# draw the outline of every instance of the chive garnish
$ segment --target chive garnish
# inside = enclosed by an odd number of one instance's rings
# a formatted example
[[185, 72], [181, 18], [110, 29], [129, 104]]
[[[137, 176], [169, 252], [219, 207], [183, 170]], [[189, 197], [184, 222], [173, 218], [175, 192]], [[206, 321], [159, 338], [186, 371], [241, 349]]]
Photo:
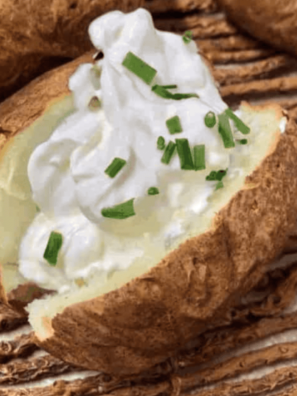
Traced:
[[157, 140], [157, 148], [160, 150], [164, 150], [165, 148], [165, 141], [164, 137], [160, 136], [159, 136]]
[[158, 188], [154, 187], [150, 187], [147, 192], [149, 196], [150, 195], [155, 195], [159, 194], [159, 192]]
[[217, 180], [217, 172], [215, 171], [211, 171], [209, 175], [207, 177], [206, 175], [206, 180], [209, 181], [213, 181]]
[[166, 124], [170, 134], [174, 134], [183, 132], [182, 127], [180, 122], [180, 118], [178, 116], [174, 116], [166, 121]]
[[211, 111], [209, 111], [205, 116], [204, 120], [205, 124], [208, 128], [212, 128], [216, 123], [216, 120], [215, 113]]
[[182, 37], [183, 41], [187, 44], [192, 40], [193, 36], [193, 35], [192, 31], [186, 31]]
[[36, 212], [40, 212], [40, 208], [36, 205], [35, 204], [36, 210]]
[[207, 181], [220, 181], [225, 177], [227, 173], [227, 168], [226, 170], [212, 171], [210, 173], [206, 178]]
[[167, 89], [173, 89], [177, 88], [177, 85], [163, 85], [160, 87]]
[[101, 106], [101, 101], [97, 98], [99, 97], [95, 96], [93, 97], [92, 97], [88, 105], [88, 108], [93, 111], [94, 111], [98, 110]]
[[230, 148], [235, 146], [231, 129], [228, 117], [227, 116], [225, 113], [223, 113], [218, 116], [219, 120], [219, 132], [222, 138], [224, 145], [225, 148]]
[[157, 73], [157, 71], [141, 59], [135, 55], [131, 52], [128, 52], [122, 64], [124, 66], [130, 71], [136, 75], [149, 85], [150, 85], [152, 81]]
[[176, 146], [175, 142], [169, 141], [168, 145], [166, 147], [163, 155], [161, 159], [161, 162], [165, 164], [169, 164], [170, 161], [174, 153]]
[[186, 170], [194, 170], [194, 166], [190, 148], [189, 144], [188, 139], [176, 139], [177, 150], [180, 161], [180, 163], [181, 169]]
[[101, 211], [102, 216], [107, 218], [120, 219], [125, 219], [127, 218], [135, 215], [134, 207], [133, 202], [134, 204], [134, 198], [123, 203], [116, 205], [112, 207], [104, 208]]
[[166, 99], [179, 100], [195, 97], [198, 98], [200, 97], [196, 94], [194, 93], [184, 93], [186, 94], [180, 93], [175, 93], [173, 94], [166, 89], [168, 88], [164, 88], [169, 86], [162, 86], [157, 84], [152, 87], [152, 91], [156, 93], [159, 96]]
[[45, 251], [43, 257], [46, 261], [47, 260], [50, 265], [55, 266], [57, 263], [58, 254], [61, 247], [62, 246], [63, 238], [62, 234], [57, 232], [53, 231], [50, 235]]
[[104, 171], [109, 177], [114, 178], [118, 173], [125, 165], [126, 164], [126, 160], [119, 158], [115, 157], [112, 162]]
[[231, 119], [233, 120], [236, 127], [242, 134], [247, 134], [250, 132], [250, 128], [245, 124], [243, 122], [240, 118], [236, 116], [230, 108], [229, 108], [225, 110], [226, 115]]
[[217, 170], [216, 180], [220, 181], [226, 176], [227, 172], [227, 170], [219, 170], [218, 172]]
[[223, 182], [221, 181], [219, 181], [216, 186], [215, 191], [219, 189], [224, 187]]
[[205, 145], [196, 145], [193, 150], [194, 164], [194, 168], [197, 172], [197, 170], [202, 170], [206, 168], [205, 163]]
[[245, 145], [249, 142], [248, 141], [247, 139], [239, 139], [241, 140], [237, 140], [241, 145]]

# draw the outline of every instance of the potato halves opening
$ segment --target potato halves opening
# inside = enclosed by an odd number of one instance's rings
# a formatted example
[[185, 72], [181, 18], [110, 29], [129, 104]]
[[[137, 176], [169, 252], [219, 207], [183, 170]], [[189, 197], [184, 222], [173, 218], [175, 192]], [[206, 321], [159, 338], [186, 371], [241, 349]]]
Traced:
[[[189, 238], [202, 234], [211, 229], [215, 215], [222, 209], [239, 190], [255, 187], [251, 185], [244, 185], [246, 176], [250, 175], [275, 148], [285, 128], [285, 118], [280, 108], [274, 105], [270, 105], [263, 107], [251, 107], [245, 103], [240, 107], [240, 118], [252, 129], [248, 137], [249, 143], [233, 154], [232, 166], [241, 168], [241, 172], [236, 175], [227, 174], [224, 180], [224, 187], [216, 191], [210, 198], [210, 204], [204, 212], [192, 220], [190, 232], [175, 240], [171, 247], [165, 248], [156, 247], [149, 239], [143, 238], [143, 255], [135, 259], [132, 265], [125, 270], [111, 272], [107, 279], [103, 279], [101, 275], [95, 275], [88, 285], [76, 286], [68, 293], [49, 295], [42, 299], [33, 301], [27, 308], [30, 322], [41, 340], [51, 335], [51, 326], [43, 321], [44, 316], [50, 319], [70, 305], [91, 299], [119, 288], [134, 278], [143, 274], [156, 265], [168, 254]], [[44, 115], [28, 128], [9, 141], [1, 152], [0, 161], [0, 213], [1, 217], [0, 242], [0, 258], [4, 288], [7, 293], [27, 281], [18, 271], [18, 249], [23, 235], [36, 214], [37, 208], [31, 197], [31, 191], [27, 173], [27, 166], [29, 158], [35, 147], [47, 139], [61, 121], [74, 110], [71, 97], [67, 96], [50, 107]], [[128, 238], [123, 242], [125, 250], [131, 248], [132, 240]], [[245, 149], [245, 155], [242, 154]]]

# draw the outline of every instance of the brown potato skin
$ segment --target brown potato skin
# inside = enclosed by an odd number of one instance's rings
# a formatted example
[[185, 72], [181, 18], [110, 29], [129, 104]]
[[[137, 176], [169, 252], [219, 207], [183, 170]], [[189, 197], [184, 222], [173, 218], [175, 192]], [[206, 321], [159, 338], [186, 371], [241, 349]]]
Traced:
[[[47, 339], [36, 339], [37, 343], [54, 355], [68, 362], [90, 369], [102, 371], [123, 377], [144, 371], [173, 355], [210, 326], [212, 321], [223, 320], [234, 299], [244, 294], [258, 282], [268, 265], [283, 249], [289, 233], [295, 228], [297, 207], [297, 132], [295, 123], [289, 119], [285, 134], [277, 134], [269, 154], [246, 180], [245, 185], [215, 217], [211, 229], [199, 236], [189, 239], [168, 255], [147, 273], [131, 281], [121, 288], [94, 299], [69, 306], [51, 321], [45, 317], [44, 322], [50, 334]], [[7, 131], [7, 138], [20, 132], [43, 114], [49, 103], [68, 92], [67, 81], [79, 63], [90, 61], [89, 55], [44, 75], [0, 105], [0, 126]], [[278, 105], [271, 104], [279, 115], [282, 111]]]
[[244, 29], [253, 36], [283, 51], [285, 50], [293, 55], [297, 56], [297, 2], [294, 0], [281, 1], [283, 0], [217, 0], [217, 2], [226, 12], [228, 17], [240, 28]]
[[0, 0], [0, 94], [0, 102], [33, 79], [44, 72], [60, 65], [83, 54], [93, 48], [88, 35], [88, 26], [92, 20], [109, 11], [117, 9], [124, 11], [131, 11], [143, 5], [145, 0], [49, 0], [42, 2], [42, 7], [40, 0], [21, 1], [17, 0]]

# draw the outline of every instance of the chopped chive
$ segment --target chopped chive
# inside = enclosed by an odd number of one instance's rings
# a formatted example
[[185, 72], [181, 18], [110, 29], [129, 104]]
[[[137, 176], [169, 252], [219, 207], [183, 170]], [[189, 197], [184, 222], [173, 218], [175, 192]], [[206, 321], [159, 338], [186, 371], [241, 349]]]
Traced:
[[228, 117], [227, 116], [225, 113], [223, 113], [218, 116], [219, 120], [219, 132], [222, 138], [224, 145], [225, 148], [230, 148], [235, 146], [231, 129]]
[[93, 96], [90, 101], [88, 105], [88, 107], [91, 111], [95, 111], [99, 109], [101, 106], [101, 102], [97, 96]]
[[241, 140], [237, 140], [241, 145], [245, 145], [249, 142], [248, 141], [247, 139], [242, 139]]
[[180, 122], [180, 118], [177, 116], [175, 116], [171, 118], [166, 120], [166, 124], [170, 134], [174, 134], [183, 132], [182, 127]]
[[177, 150], [180, 161], [180, 163], [181, 169], [186, 170], [194, 170], [194, 166], [190, 148], [189, 144], [188, 139], [176, 139]]
[[175, 142], [169, 141], [168, 145], [166, 147], [163, 155], [161, 159], [161, 162], [165, 164], [169, 164], [170, 161], [174, 153], [176, 146]]
[[157, 140], [157, 148], [160, 150], [164, 150], [165, 148], [165, 141], [164, 137], [160, 136], [159, 136]]
[[163, 85], [160, 87], [167, 89], [173, 89], [177, 88], [177, 85]]
[[193, 36], [193, 35], [192, 31], [186, 31], [182, 37], [183, 41], [187, 44], [192, 40]]
[[101, 211], [102, 216], [107, 218], [120, 219], [125, 219], [127, 218], [135, 215], [134, 207], [133, 204], [134, 198], [123, 203], [116, 205], [112, 207], [104, 208]]
[[159, 96], [166, 99], [179, 100], [195, 97], [198, 98], [200, 97], [196, 94], [194, 93], [184, 93], [186, 94], [180, 93], [175, 93], [173, 94], [166, 89], [168, 88], [164, 88], [169, 86], [162, 86], [157, 84], [152, 87], [152, 91], [156, 93]]
[[93, 86], [95, 90], [99, 90], [100, 88], [100, 82], [101, 72], [101, 68], [96, 65], [95, 65], [91, 68], [90, 73], [90, 79]]
[[220, 181], [226, 176], [227, 172], [227, 170], [219, 170], [218, 172], [217, 170], [216, 180]]
[[147, 83], [149, 86], [157, 73], [157, 71], [141, 59], [135, 55], [131, 52], [128, 52], [122, 64], [124, 66], [129, 70], [140, 78], [146, 83]]
[[202, 170], [206, 168], [205, 163], [205, 145], [196, 145], [193, 150], [194, 164], [194, 168], [197, 172], [197, 170]]
[[36, 205], [35, 204], [36, 210], [36, 212], [40, 212], [40, 208]]
[[204, 120], [205, 124], [208, 128], [212, 128], [216, 123], [216, 120], [215, 113], [211, 111], [209, 111], [205, 116]]
[[217, 172], [215, 171], [211, 171], [209, 175], [207, 177], [206, 175], [206, 180], [209, 181], [213, 181], [217, 180]]
[[224, 187], [223, 182], [221, 181], [219, 181], [216, 186], [215, 191], [219, 189]]
[[104, 171], [109, 177], [114, 178], [118, 173], [125, 165], [126, 164], [126, 160], [119, 158], [115, 157], [112, 162]]
[[159, 192], [158, 188], [154, 187], [150, 187], [147, 192], [149, 196], [150, 195], [155, 195], [159, 194]]
[[52, 231], [50, 235], [45, 251], [43, 257], [46, 261], [47, 260], [50, 265], [55, 266], [57, 263], [58, 254], [63, 242], [63, 237], [61, 233], [56, 232]]
[[247, 134], [250, 132], [250, 128], [245, 124], [243, 122], [240, 118], [236, 116], [230, 108], [228, 108], [225, 112], [229, 118], [233, 120], [236, 127], [242, 134]]

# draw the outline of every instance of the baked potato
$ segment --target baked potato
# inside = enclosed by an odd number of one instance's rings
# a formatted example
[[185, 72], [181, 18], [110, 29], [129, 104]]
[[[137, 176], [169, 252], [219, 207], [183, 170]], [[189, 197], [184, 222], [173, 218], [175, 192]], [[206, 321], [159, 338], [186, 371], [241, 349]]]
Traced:
[[100, 0], [87, 1], [83, 0], [74, 0], [46, 1], [41, 8], [39, 0], [22, 3], [16, 0], [0, 0], [0, 17], [1, 21], [0, 32], [0, 102], [34, 78], [46, 71], [79, 56], [92, 49], [92, 45], [88, 37], [87, 30], [89, 23], [98, 16], [106, 12], [116, 9], [129, 11], [143, 5], [144, 0], [125, 0], [121, 1], [113, 0], [104, 1]]
[[[96, 276], [90, 284], [80, 283], [68, 291], [51, 293], [42, 299], [36, 299], [26, 308], [39, 345], [54, 355], [66, 361], [89, 369], [102, 371], [123, 377], [145, 371], [185, 348], [198, 335], [211, 326], [211, 322], [223, 320], [229, 307], [259, 281], [271, 261], [281, 253], [290, 232], [295, 228], [297, 205], [297, 133], [295, 124], [278, 105], [252, 106], [243, 102], [240, 108], [241, 119], [251, 128], [251, 153], [242, 160], [241, 155], [237, 157], [243, 172], [235, 177], [224, 176], [224, 187], [216, 191], [206, 212], [193, 218], [193, 226], [168, 248], [163, 250], [147, 242], [145, 254], [126, 269], [112, 271], [102, 284]], [[73, 62], [43, 75], [0, 105], [0, 127], [3, 131], [0, 158], [0, 209], [2, 226], [0, 232], [0, 257], [3, 301], [9, 304], [9, 293], [28, 280], [20, 274], [15, 254], [24, 234], [37, 214], [28, 175], [28, 163], [33, 152], [51, 137], [55, 129], [71, 114], [77, 110], [77, 99], [68, 89], [67, 82], [77, 66], [90, 61], [92, 55], [88, 54]], [[207, 76], [207, 69], [203, 63], [198, 63]], [[138, 14], [148, 19], [143, 9]], [[188, 50], [195, 56], [193, 44]], [[114, 29], [116, 37], [122, 36]], [[105, 53], [103, 62], [109, 57]], [[135, 237], [140, 232], [136, 228]]]
[[297, 55], [297, 24], [296, 20], [297, 12], [297, 3], [293, 0], [285, 2], [278, 0], [263, 0], [259, 1], [253, 0], [249, 1], [225, 0], [217, 0], [217, 3], [226, 11], [227, 15], [238, 27], [243, 29], [256, 38], [261, 40], [280, 50], [285, 50], [295, 56]]

